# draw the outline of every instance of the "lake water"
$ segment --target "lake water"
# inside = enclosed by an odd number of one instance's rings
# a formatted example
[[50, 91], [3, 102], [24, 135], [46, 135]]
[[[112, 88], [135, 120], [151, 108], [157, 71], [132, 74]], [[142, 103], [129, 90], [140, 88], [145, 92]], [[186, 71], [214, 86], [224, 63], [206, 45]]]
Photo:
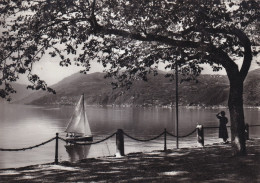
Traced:
[[[58, 131], [61, 137], [66, 137], [64, 131], [74, 110], [73, 106], [50, 107], [8, 104], [0, 104], [0, 148], [22, 148], [32, 146], [53, 138]], [[141, 139], [145, 139], [153, 137], [163, 132], [165, 128], [170, 132], [174, 134], [175, 114], [175, 110], [164, 108], [127, 108], [99, 107], [87, 106], [87, 114], [94, 137], [94, 141], [100, 140], [110, 135], [120, 128], [130, 135]], [[55, 141], [34, 149], [25, 151], [11, 152], [0, 151], [0, 168], [11, 168], [37, 164], [53, 162], [55, 150]], [[106, 141], [95, 145], [87, 146], [67, 146], [63, 141], [59, 141], [59, 161], [70, 161], [74, 162], [80, 159], [87, 158], [114, 155], [116, 150], [115, 143], [115, 136]], [[180, 108], [179, 113], [179, 135], [185, 135], [194, 130], [197, 124], [201, 124], [205, 126], [218, 126], [218, 121], [215, 116], [221, 109], [192, 109]], [[155, 150], [163, 150], [164, 146], [163, 137], [149, 142], [138, 142], [125, 137], [125, 153], [150, 151]], [[245, 109], [246, 122], [250, 124], [259, 124], [260, 114], [260, 110], [256, 109]], [[205, 129], [205, 144], [209, 144], [222, 141], [218, 138], [218, 129]], [[181, 138], [179, 142], [179, 147], [193, 147], [197, 146], [196, 139], [196, 132], [187, 138]], [[167, 135], [167, 148], [176, 148], [176, 139]], [[257, 137], [260, 131], [260, 127], [250, 127], [250, 137]], [[228, 115], [228, 110], [224, 109]]]

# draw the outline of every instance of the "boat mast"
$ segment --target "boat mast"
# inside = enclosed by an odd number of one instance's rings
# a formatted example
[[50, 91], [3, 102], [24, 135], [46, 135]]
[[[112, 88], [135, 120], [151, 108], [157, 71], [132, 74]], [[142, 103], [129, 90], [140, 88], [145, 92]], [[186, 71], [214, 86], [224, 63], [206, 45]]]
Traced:
[[86, 135], [86, 119], [85, 106], [84, 97], [84, 93], [82, 94], [83, 98], [83, 102], [82, 100], [83, 104], [83, 108], [84, 116], [83, 114], [84, 118], [84, 135]]

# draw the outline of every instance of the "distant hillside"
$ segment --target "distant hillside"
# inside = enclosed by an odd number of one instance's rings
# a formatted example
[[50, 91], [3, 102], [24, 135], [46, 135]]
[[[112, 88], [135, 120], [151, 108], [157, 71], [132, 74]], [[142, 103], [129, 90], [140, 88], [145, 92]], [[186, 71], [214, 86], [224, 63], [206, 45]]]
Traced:
[[74, 104], [76, 100], [78, 100], [79, 96], [84, 92], [88, 100], [89, 104], [96, 104], [96, 98], [98, 98], [100, 94], [106, 93], [111, 91], [112, 93], [112, 88], [110, 84], [110, 81], [104, 79], [104, 74], [102, 73], [97, 73], [85, 75], [86, 74], [83, 74], [77, 73], [65, 78], [61, 81], [55, 85], [51, 86], [55, 90], [57, 94], [55, 95], [46, 92], [40, 91], [38, 91], [31, 95], [19, 101], [19, 103], [28, 104], [35, 104], [39, 105], [46, 104], [53, 104], [70, 105]]
[[[50, 94], [46, 94], [46, 92], [37, 92], [20, 101], [22, 103], [40, 105], [50, 104], [67, 105], [74, 105], [77, 101], [80, 95], [84, 93], [88, 105], [118, 105], [122, 104], [129, 105], [142, 105], [146, 106], [157, 105], [159, 106], [164, 105], [170, 105], [175, 102], [175, 81], [172, 82], [161, 73], [157, 77], [150, 76], [148, 82], [140, 81], [136, 81], [130, 89], [126, 91], [122, 89], [113, 90], [111, 84], [112, 79], [104, 79], [104, 73], [95, 73], [86, 75], [77, 73], [64, 79], [60, 82], [52, 86], [56, 91], [57, 95]], [[227, 76], [213, 75], [201, 75], [198, 79], [199, 83], [193, 82], [184, 82], [179, 85], [179, 101], [180, 105], [198, 106], [227, 105], [229, 89], [229, 84]], [[246, 105], [260, 105], [260, 85], [258, 82], [257, 78], [260, 78], [260, 69], [250, 72], [246, 81], [245, 80], [244, 99]], [[123, 95], [119, 95], [124, 91], [125, 91]]]
[[[27, 89], [26, 85], [24, 85], [16, 83], [12, 83], [13, 88], [17, 91], [15, 92], [17, 93], [11, 94], [11, 99], [13, 100], [9, 101], [12, 103], [20, 100], [23, 99], [28, 96], [34, 93], [36, 91], [30, 90], [32, 89]], [[0, 102], [2, 103], [3, 102], [8, 102], [4, 99], [0, 98]]]

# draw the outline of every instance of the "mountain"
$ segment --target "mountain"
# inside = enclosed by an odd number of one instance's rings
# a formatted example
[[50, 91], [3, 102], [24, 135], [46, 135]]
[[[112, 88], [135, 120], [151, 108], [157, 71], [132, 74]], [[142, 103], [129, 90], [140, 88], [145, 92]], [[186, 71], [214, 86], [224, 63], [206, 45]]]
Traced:
[[41, 91], [38, 91], [31, 95], [19, 101], [19, 103], [28, 104], [35, 104], [39, 105], [46, 104], [53, 104], [70, 105], [74, 104], [82, 93], [85, 93], [85, 95], [89, 104], [94, 104], [97, 102], [97, 98], [101, 95], [106, 94], [113, 91], [109, 81], [104, 79], [104, 73], [95, 73], [86, 75], [84, 74], [77, 73], [65, 78], [57, 84], [50, 86], [56, 91], [56, 95]]
[[[28, 96], [29, 96], [35, 92], [36, 91], [30, 90], [32, 89], [27, 89], [27, 86], [22, 84], [14, 83], [12, 83], [12, 87], [16, 90], [16, 93], [10, 94], [12, 100], [9, 102], [14, 103], [15, 103], [15, 102], [20, 100]], [[0, 97], [0, 103], [5, 103], [8, 102], [4, 99]]]
[[[148, 78], [148, 82], [140, 81], [136, 81], [129, 90], [121, 89], [117, 89], [113, 90], [111, 84], [112, 79], [104, 79], [104, 73], [95, 73], [86, 75], [77, 73], [64, 79], [51, 87], [56, 90], [57, 94], [55, 95], [44, 92], [36, 92], [20, 101], [20, 103], [39, 105], [47, 105], [51, 104], [66, 105], [74, 105], [82, 93], [84, 93], [87, 104], [92, 105], [118, 105], [123, 104], [133, 106], [138, 105], [138, 106], [142, 105], [147, 106], [155, 105], [159, 106], [164, 105], [170, 105], [175, 103], [175, 81], [170, 81], [169, 78], [165, 78], [163, 73], [160, 72], [156, 77], [150, 76]], [[227, 105], [229, 89], [229, 82], [227, 76], [219, 75], [202, 75], [198, 77], [198, 82], [193, 81], [187, 82], [183, 82], [179, 84], [179, 101], [180, 105], [198, 106]], [[260, 78], [260, 69], [250, 72], [245, 82], [244, 95], [244, 101], [246, 105], [260, 105], [260, 85], [258, 82], [257, 78]], [[121, 95], [122, 91], [125, 94]]]

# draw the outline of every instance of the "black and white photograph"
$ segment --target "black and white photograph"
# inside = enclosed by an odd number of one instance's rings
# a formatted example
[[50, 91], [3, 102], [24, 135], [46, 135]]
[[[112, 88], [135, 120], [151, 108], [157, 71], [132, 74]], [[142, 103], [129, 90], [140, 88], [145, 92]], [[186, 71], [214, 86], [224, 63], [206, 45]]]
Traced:
[[165, 182], [202, 183], [260, 183], [260, 0], [0, 0], [0, 182], [7, 183], [69, 183], [134, 182], [161, 183]]

